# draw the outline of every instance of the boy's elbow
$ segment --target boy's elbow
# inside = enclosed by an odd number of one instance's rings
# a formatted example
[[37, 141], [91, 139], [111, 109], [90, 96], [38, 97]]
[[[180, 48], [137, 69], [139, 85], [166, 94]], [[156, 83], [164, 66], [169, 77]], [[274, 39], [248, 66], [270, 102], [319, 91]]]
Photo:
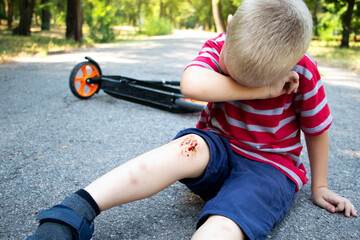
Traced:
[[180, 83], [180, 89], [182, 94], [186, 97], [190, 98], [194, 98], [196, 97], [196, 93], [195, 91], [196, 87], [194, 87], [194, 84], [196, 84], [194, 81], [194, 77], [191, 70], [191, 67], [185, 70], [182, 76]]
[[180, 86], [180, 90], [182, 94], [183, 95], [188, 98], [191, 98], [191, 90], [188, 86], [183, 79], [181, 79]]

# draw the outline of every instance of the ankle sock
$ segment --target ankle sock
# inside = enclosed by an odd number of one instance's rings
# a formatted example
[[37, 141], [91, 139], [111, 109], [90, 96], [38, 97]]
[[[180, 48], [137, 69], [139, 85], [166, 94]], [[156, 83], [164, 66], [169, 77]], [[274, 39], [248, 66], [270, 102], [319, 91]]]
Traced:
[[89, 193], [83, 189], [79, 189], [81, 190], [78, 190], [75, 194], [79, 195], [81, 197], [85, 200], [86, 200], [88, 204], [92, 207], [96, 215], [95, 217], [100, 214], [100, 209], [96, 202], [95, 201]]
[[89, 193], [82, 189], [75, 193], [70, 195], [64, 199], [64, 200], [61, 204], [70, 208], [77, 213], [85, 218], [87, 221], [92, 222], [96, 216], [100, 213], [100, 210], [98, 206]]
[[[94, 199], [93, 199], [89, 193], [82, 189], [75, 193], [68, 196], [61, 204], [70, 208], [79, 215], [84, 217], [87, 221], [92, 222], [96, 216], [100, 214], [100, 210]], [[72, 239], [72, 232], [70, 227], [64, 224], [53, 222], [45, 222], [39, 226], [33, 236], [38, 237], [43, 239], [60, 240]]]

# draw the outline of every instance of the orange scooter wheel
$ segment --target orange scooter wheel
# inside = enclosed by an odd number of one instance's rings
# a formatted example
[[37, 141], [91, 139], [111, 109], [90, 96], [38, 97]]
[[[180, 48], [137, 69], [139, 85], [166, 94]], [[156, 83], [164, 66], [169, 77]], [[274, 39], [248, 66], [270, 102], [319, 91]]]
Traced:
[[87, 62], [82, 62], [77, 64], [72, 70], [69, 78], [69, 82], [70, 88], [73, 94], [77, 97], [81, 99], [87, 99], [91, 97], [98, 91], [99, 87], [99, 85], [94, 83], [88, 83], [85, 81], [89, 78], [95, 77], [100, 75], [100, 70], [95, 64], [85, 61]]

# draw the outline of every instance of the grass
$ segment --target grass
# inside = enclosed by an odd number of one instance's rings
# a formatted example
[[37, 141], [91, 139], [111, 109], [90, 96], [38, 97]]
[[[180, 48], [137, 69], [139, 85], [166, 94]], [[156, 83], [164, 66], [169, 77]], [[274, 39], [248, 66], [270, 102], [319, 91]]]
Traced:
[[[93, 46], [93, 42], [87, 37], [89, 30], [85, 25], [83, 28], [84, 40], [83, 44], [80, 45], [74, 41], [65, 40], [65, 26], [63, 25], [51, 26], [51, 31], [41, 31], [38, 26], [31, 28], [32, 36], [28, 37], [16, 36], [12, 36], [11, 31], [7, 30], [6, 24], [0, 25], [0, 63], [4, 63], [15, 57], [23, 56], [46, 55], [55, 52], [69, 51], [76, 48]], [[340, 41], [322, 42], [318, 40], [313, 40], [309, 49], [309, 53], [321, 64], [334, 67], [346, 68], [351, 70], [360, 71], [360, 42], [350, 42], [350, 49], [339, 48]], [[116, 35], [116, 41], [127, 40], [134, 40], [143, 39], [144, 37], [138, 33], [140, 31], [131, 27], [114, 27], [114, 31]]]
[[360, 42], [350, 42], [350, 48], [339, 48], [340, 42], [341, 41], [323, 42], [317, 40], [313, 40], [308, 51], [312, 57], [314, 57], [317, 62], [321, 64], [333, 67], [345, 68], [351, 70], [360, 71]]
[[57, 30], [47, 31], [40, 31], [40, 28], [36, 27], [31, 29], [32, 33], [31, 36], [13, 36], [9, 30], [7, 29], [5, 25], [0, 25], [0, 63], [4, 63], [10, 60], [14, 57], [23, 56], [46, 55], [51, 52], [66, 51], [71, 49], [80, 47], [80, 45], [74, 41], [66, 40], [64, 36], [65, 36], [65, 29], [61, 26], [54, 28]]
[[[33, 26], [31, 29], [31, 36], [13, 36], [11, 31], [7, 29], [6, 24], [0, 24], [0, 64], [6, 63], [15, 57], [23, 56], [32, 57], [30, 56], [42, 55], [44, 56], [56, 52], [63, 52], [78, 48], [84, 48], [94, 46], [94, 42], [88, 38], [89, 32], [89, 28], [85, 25], [83, 28], [83, 43], [79, 44], [72, 40], [66, 40], [65, 37], [66, 27], [62, 25], [51, 26], [51, 31], [41, 31], [40, 26]], [[114, 27], [114, 31], [116, 35], [116, 41], [127, 40], [136, 40], [143, 39], [144, 35], [138, 34], [139, 30], [132, 27], [119, 27]], [[18, 24], [15, 22], [14, 26]]]

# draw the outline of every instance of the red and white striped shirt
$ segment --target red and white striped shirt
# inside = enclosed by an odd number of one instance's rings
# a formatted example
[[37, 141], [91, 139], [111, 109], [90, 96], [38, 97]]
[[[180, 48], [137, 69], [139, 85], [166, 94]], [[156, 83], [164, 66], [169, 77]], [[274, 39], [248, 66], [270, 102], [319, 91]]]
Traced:
[[[314, 136], [322, 133], [329, 128], [333, 120], [327, 102], [322, 81], [315, 62], [307, 53], [297, 64], [293, 70], [297, 72], [300, 78], [299, 89], [296, 94], [284, 95], [274, 98], [262, 100], [250, 100], [223, 102], [209, 102], [201, 113], [197, 128], [213, 131], [225, 136], [229, 140], [233, 150], [237, 153], [252, 160], [268, 163], [274, 166], [296, 183], [298, 191], [308, 181], [305, 168], [300, 158], [300, 154], [303, 147], [301, 143], [301, 129], [305, 134]], [[217, 37], [206, 42], [196, 58], [188, 66], [201, 66], [221, 73], [219, 62], [220, 53], [227, 35], [223, 33]]]

